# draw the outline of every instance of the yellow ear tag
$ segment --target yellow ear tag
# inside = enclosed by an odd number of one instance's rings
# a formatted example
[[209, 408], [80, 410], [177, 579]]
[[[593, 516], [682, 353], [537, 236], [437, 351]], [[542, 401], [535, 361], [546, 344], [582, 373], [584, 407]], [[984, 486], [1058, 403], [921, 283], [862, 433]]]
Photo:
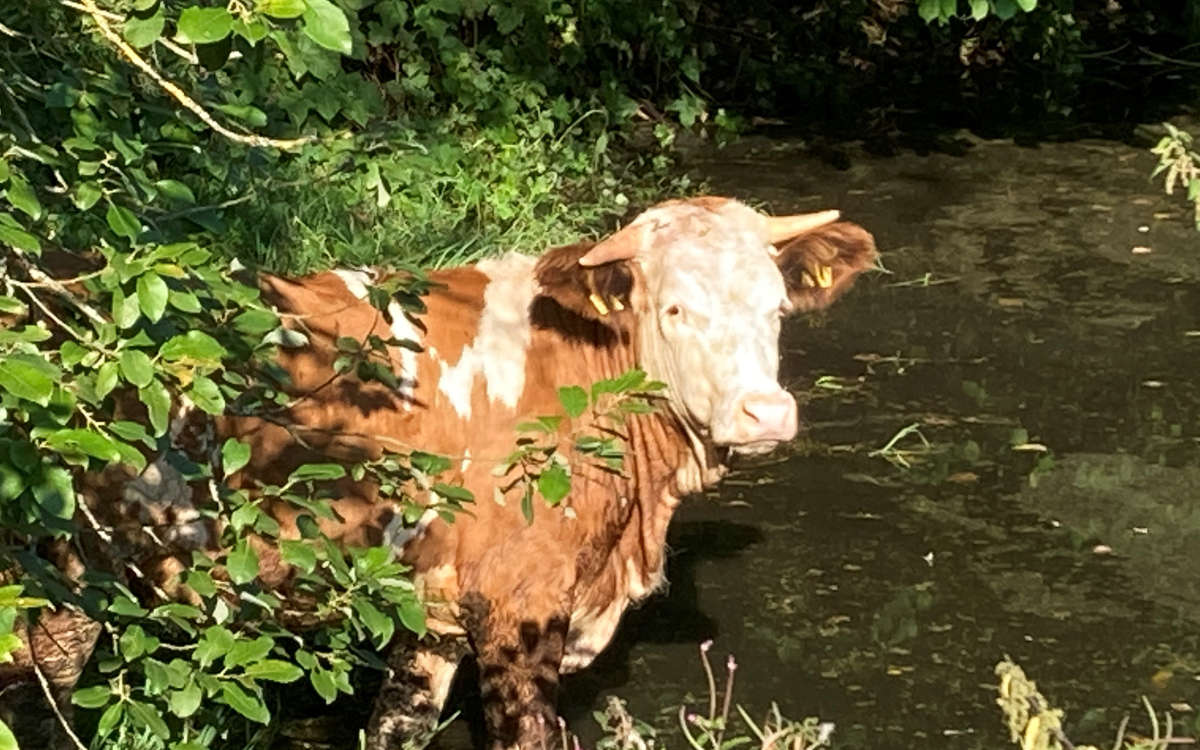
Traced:
[[821, 265], [816, 280], [819, 287], [824, 288], [828, 288], [832, 286], [833, 276], [833, 271], [831, 266]]
[[595, 293], [591, 293], [588, 298], [592, 305], [601, 316], [608, 316], [609, 310], [607, 306], [599, 295]]
[[616, 296], [612, 296], [610, 300], [612, 308], [617, 311], [622, 311], [626, 309], [620, 298]]
[[801, 280], [802, 286], [806, 288], [816, 286], [817, 284], [816, 280], [813, 277], [807, 270], [802, 272]]

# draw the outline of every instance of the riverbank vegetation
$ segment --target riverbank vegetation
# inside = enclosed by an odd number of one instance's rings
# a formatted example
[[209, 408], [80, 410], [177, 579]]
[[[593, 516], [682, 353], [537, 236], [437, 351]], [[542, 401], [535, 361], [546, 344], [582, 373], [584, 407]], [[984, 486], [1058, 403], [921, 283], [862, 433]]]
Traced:
[[[246, 534], [272, 534], [258, 497], [230, 489], [223, 480], [247, 462], [242, 445], [227, 443], [216, 466], [186, 465], [187, 478], [212, 490], [204, 518], [220, 519], [229, 552], [215, 559], [199, 556], [186, 578], [200, 605], [156, 602], [137, 568], [92, 571], [66, 580], [49, 561], [81, 539], [110, 543], [115, 532], [84, 513], [73, 482], [80, 471], [121, 463], [142, 470], [148, 453], [165, 447], [169, 414], [182, 397], [210, 414], [271, 408], [286, 400], [268, 365], [276, 348], [302, 344], [281, 327], [241, 269], [302, 272], [331, 265], [385, 264], [412, 270], [413, 288], [388, 291], [417, 310], [422, 267], [465, 262], [509, 248], [533, 252], [608, 228], [638, 206], [695, 188], [673, 169], [675, 140], [682, 132], [718, 141], [758, 127], [797, 127], [815, 139], [862, 138], [885, 149], [916, 134], [966, 126], [994, 133], [1127, 132], [1128, 124], [1171, 114], [1200, 29], [1196, 3], [1077, 4], [1071, 0], [874, 0], [781, 7], [765, 0], [733, 5], [671, 0], [652, 3], [458, 0], [267, 0], [206, 4], [168, 0], [64, 0], [20, 4], [0, 19], [0, 543], [0, 663], [20, 645], [11, 632], [55, 611], [81, 611], [102, 624], [98, 652], [76, 692], [31, 685], [33, 701], [50, 693], [65, 713], [77, 706], [77, 744], [177, 748], [266, 746], [285, 691], [305, 691], [320, 705], [351, 693], [380, 662], [374, 650], [400, 629], [423, 632], [423, 614], [402, 569], [381, 547], [341, 554], [316, 537], [280, 549], [338, 624], [297, 633], [279, 621], [284, 604], [257, 580], [258, 558]], [[449, 510], [469, 499], [435, 481], [442, 461], [416, 451], [364, 468], [386, 485], [414, 481], [437, 487]], [[346, 469], [322, 465], [264, 493], [319, 508], [319, 484]], [[1167, 185], [1195, 192], [1194, 155], [1181, 132], [1162, 153], [1193, 167], [1166, 167]], [[787, 736], [819, 740], [819, 725], [803, 724]], [[352, 363], [373, 377], [368, 351]], [[14, 741], [0, 724], [0, 749]]]

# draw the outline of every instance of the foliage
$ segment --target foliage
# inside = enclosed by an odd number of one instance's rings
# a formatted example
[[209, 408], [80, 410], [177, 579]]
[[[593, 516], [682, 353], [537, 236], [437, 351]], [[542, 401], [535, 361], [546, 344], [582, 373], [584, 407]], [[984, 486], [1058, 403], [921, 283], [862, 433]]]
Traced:
[[1168, 122], [1163, 125], [1167, 132], [1151, 151], [1160, 159], [1151, 177], [1163, 174], [1165, 194], [1172, 195], [1177, 187], [1185, 187], [1187, 200], [1193, 203], [1196, 229], [1200, 230], [1200, 156], [1193, 148], [1193, 137], [1187, 132], [1179, 129]]
[[[1061, 709], [1054, 708], [1020, 666], [1006, 658], [995, 666], [995, 673], [999, 680], [997, 704], [1003, 715], [1013, 743], [1020, 745], [1021, 750], [1096, 750], [1095, 746], [1073, 744], [1064, 732], [1062, 722], [1065, 715]], [[1150, 736], [1127, 736], [1128, 715], [1121, 723], [1112, 747], [1127, 750], [1163, 750], [1176, 743], [1190, 743], [1192, 739], [1174, 736], [1172, 729], [1172, 716], [1168, 713], [1164, 714], [1164, 725], [1160, 725], [1158, 716], [1148, 700], [1143, 697], [1151, 732]]]

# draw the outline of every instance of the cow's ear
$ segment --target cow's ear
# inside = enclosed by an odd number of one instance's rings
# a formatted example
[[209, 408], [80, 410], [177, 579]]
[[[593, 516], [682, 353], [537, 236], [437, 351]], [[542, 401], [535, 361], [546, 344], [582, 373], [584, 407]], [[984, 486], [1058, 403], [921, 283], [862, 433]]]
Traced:
[[535, 271], [541, 294], [552, 299], [560, 306], [586, 319], [610, 322], [622, 316], [631, 306], [630, 298], [634, 284], [634, 272], [630, 262], [622, 259], [593, 266], [582, 266], [579, 261], [593, 247], [594, 243], [581, 243], [551, 250], [540, 258]]
[[878, 255], [873, 236], [859, 225], [848, 222], [837, 222], [809, 231], [778, 244], [776, 259], [787, 286], [789, 297], [796, 311], [807, 311], [826, 307], [852, 286], [858, 274], [874, 266]]

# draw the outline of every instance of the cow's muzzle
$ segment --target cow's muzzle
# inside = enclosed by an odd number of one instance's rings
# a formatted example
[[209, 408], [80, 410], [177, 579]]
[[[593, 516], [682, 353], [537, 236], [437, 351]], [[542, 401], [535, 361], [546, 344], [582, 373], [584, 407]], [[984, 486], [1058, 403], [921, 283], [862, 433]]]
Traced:
[[794, 398], [784, 389], [771, 392], [752, 392], [744, 394], [733, 403], [733, 416], [726, 435], [714, 435], [716, 443], [730, 446], [739, 452], [759, 452], [770, 449], [779, 443], [793, 440], [798, 430], [797, 406]]

